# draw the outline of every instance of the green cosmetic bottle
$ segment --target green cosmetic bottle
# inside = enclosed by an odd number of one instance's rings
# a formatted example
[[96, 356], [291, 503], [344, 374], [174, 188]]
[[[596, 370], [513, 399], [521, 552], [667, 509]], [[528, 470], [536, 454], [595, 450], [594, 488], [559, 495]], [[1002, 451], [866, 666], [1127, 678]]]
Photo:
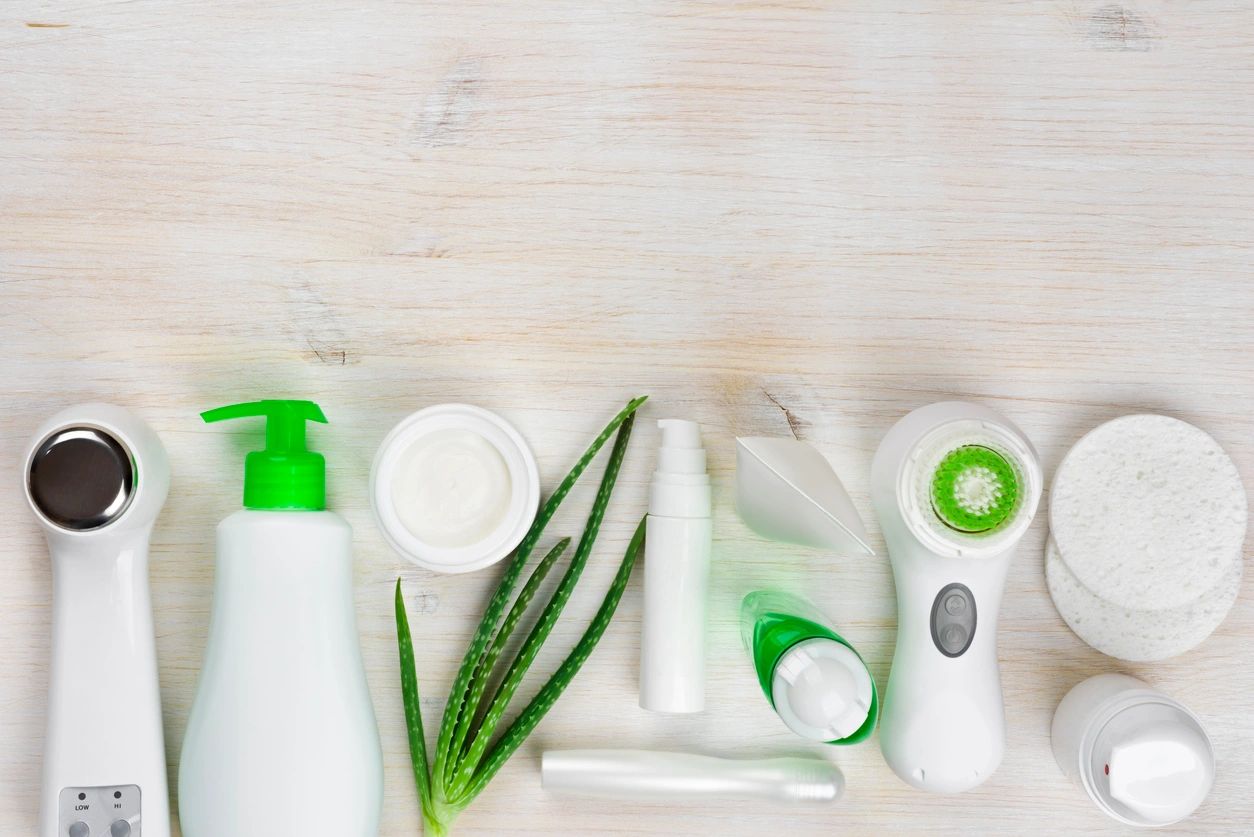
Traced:
[[868, 738], [876, 726], [879, 706], [877, 688], [863, 660], [846, 640], [825, 625], [826, 620], [807, 599], [777, 591], [756, 591], [746, 596], [741, 606], [741, 635], [751, 656], [764, 694], [786, 725], [801, 737], [836, 745], [855, 744]]

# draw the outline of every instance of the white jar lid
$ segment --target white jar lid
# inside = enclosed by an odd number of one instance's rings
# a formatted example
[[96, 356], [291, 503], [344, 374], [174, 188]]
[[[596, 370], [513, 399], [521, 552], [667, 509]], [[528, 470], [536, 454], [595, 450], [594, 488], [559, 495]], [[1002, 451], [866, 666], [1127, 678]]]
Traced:
[[[529, 447], [518, 431], [501, 416], [482, 408], [465, 404], [442, 404], [417, 411], [398, 423], [382, 442], [373, 463], [370, 480], [370, 499], [375, 518], [386, 540], [400, 554], [419, 566], [441, 573], [464, 573], [484, 568], [499, 561], [511, 553], [528, 531], [537, 513], [540, 496], [538, 465]], [[408, 451], [424, 437], [451, 430], [471, 432], [482, 438], [499, 454], [508, 472], [510, 481], [508, 507], [492, 530], [475, 542], [451, 547], [424, 542], [404, 521], [396, 506], [393, 489]]]
[[873, 683], [864, 663], [852, 649], [832, 639], [817, 637], [796, 643], [781, 656], [775, 667], [772, 679], [772, 701], [777, 712], [788, 727], [804, 738], [825, 742], [834, 742], [851, 736], [866, 722], [873, 700]]

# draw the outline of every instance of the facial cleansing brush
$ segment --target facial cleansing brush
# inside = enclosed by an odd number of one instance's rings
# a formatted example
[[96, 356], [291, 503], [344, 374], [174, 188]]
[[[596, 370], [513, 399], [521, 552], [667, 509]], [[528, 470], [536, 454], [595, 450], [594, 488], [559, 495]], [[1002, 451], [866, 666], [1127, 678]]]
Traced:
[[26, 497], [45, 533], [53, 568], [52, 654], [40, 810], [40, 837], [166, 837], [170, 834], [164, 749], [147, 565], [149, 535], [169, 489], [169, 467], [165, 451], [155, 433], [129, 411], [110, 405], [90, 404], [67, 409], [48, 420], [35, 435], [26, 457]]
[[943, 402], [917, 409], [900, 420], [883, 439], [872, 464], [872, 500], [889, 552], [897, 591], [898, 634], [881, 720], [881, 745], [887, 763], [907, 783], [925, 790], [944, 793], [962, 792], [980, 784], [997, 769], [1004, 751], [1004, 716], [996, 647], [996, 622], [1012, 551], [1035, 515], [1043, 481], [1037, 455], [1026, 437], [1006, 419], [988, 408], [963, 402]]

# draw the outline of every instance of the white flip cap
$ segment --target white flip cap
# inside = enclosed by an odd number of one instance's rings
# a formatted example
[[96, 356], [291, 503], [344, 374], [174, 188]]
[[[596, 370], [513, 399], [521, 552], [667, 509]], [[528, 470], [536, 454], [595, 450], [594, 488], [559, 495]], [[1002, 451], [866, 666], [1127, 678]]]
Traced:
[[1172, 703], [1149, 701], [1136, 704], [1116, 714], [1098, 734], [1093, 751], [1094, 768], [1101, 762], [1100, 772], [1095, 769], [1094, 776], [1100, 793], [1102, 781], [1108, 782], [1110, 806], [1126, 821], [1136, 825], [1161, 826], [1178, 822], [1193, 813], [1206, 798], [1214, 782], [1214, 756], [1209, 738], [1193, 717]]
[[804, 738], [825, 742], [839, 741], [855, 733], [867, 720], [873, 698], [873, 683], [864, 663], [852, 649], [832, 639], [817, 637], [797, 643], [784, 653], [775, 667], [772, 680], [772, 699], [777, 712], [788, 727]]

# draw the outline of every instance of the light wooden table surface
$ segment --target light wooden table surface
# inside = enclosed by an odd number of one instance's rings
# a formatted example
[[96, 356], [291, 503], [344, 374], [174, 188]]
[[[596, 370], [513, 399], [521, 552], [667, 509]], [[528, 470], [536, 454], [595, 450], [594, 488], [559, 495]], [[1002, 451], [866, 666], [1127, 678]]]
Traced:
[[[1055, 768], [1047, 737], [1052, 711], [1067, 688], [1092, 673], [1130, 670], [1187, 702], [1205, 721], [1218, 745], [1219, 779], [1208, 803], [1175, 833], [1249, 832], [1254, 822], [1254, 594], [1249, 585], [1223, 627], [1198, 650], [1163, 664], [1126, 667], [1085, 647], [1056, 615], [1042, 580], [1043, 514], [1013, 564], [1000, 627], [1010, 742], [1002, 769], [977, 791], [945, 799], [910, 790], [889, 772], [875, 743], [832, 752], [792, 737], [759, 694], [737, 636], [738, 598], [763, 584], [810, 592], [886, 680], [896, 609], [886, 559], [851, 560], [756, 539], [733, 513], [733, 436], [796, 434], [830, 457], [882, 547], [866, 498], [870, 455], [884, 431], [910, 408], [952, 395], [991, 404], [1019, 422], [1041, 451], [1048, 475], [1083, 430], [1127, 411], [1159, 410], [1197, 423], [1219, 439], [1254, 486], [1254, 8], [1242, 1], [1082, 0], [1035, 2], [448, 2], [74, 2], [11, 0], [0, 6], [0, 605], [0, 835], [33, 833], [49, 644], [50, 582], [46, 552], [20, 492], [20, 453], [39, 420], [71, 402], [101, 398], [134, 408], [158, 429], [173, 459], [174, 487], [154, 535], [152, 573], [168, 753], [175, 764], [203, 649], [211, 600], [213, 523], [237, 507], [242, 454], [256, 434], [200, 424], [199, 410], [250, 398], [290, 396], [319, 400], [333, 423], [311, 434], [329, 458], [332, 504], [355, 525], [359, 626], [386, 756], [385, 836], [415, 834], [419, 826], [402, 724], [390, 596], [396, 576], [406, 579], [429, 718], [435, 717], [495, 572], [443, 578], [409, 566], [388, 550], [370, 519], [364, 483], [374, 449], [392, 423], [422, 405], [462, 399], [502, 411], [531, 439], [550, 488], [599, 426], [632, 394], [651, 393], [594, 562], [558, 636], [569, 643], [606, 584], [644, 499], [659, 416], [693, 417], [705, 426], [717, 496], [708, 711], [696, 718], [659, 718], [636, 708], [639, 573], [601, 647], [538, 731], [458, 824], [462, 834], [1093, 833], [1118, 831]], [[538, 786], [538, 753], [553, 745], [679, 748], [737, 757], [825, 751], [847, 772], [848, 798], [828, 811], [782, 811], [740, 802], [679, 808], [552, 800]], [[577, 531], [575, 510], [555, 532]]]

